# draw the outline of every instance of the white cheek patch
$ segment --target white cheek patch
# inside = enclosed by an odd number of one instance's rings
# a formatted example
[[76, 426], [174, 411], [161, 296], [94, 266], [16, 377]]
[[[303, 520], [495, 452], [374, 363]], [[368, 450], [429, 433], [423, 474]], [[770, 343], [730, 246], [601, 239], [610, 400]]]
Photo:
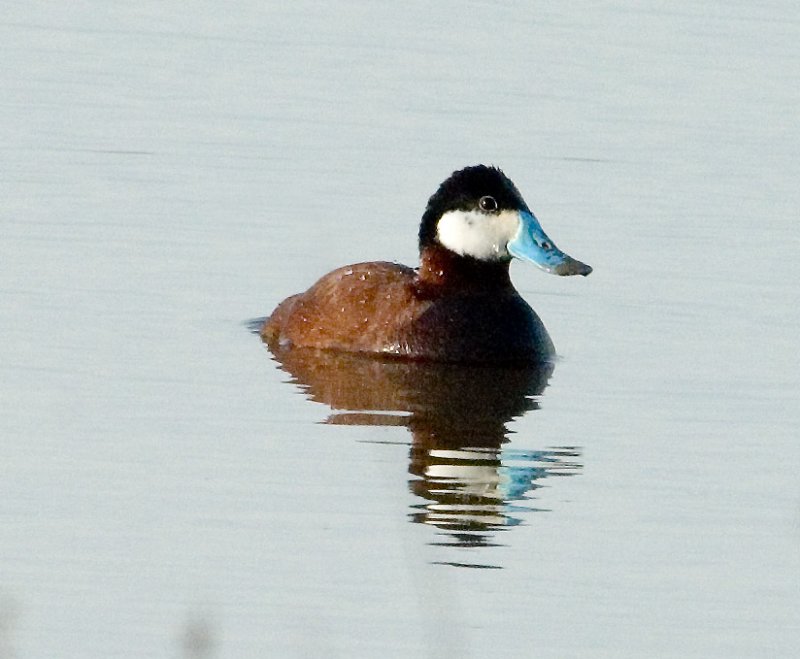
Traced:
[[518, 212], [506, 210], [496, 214], [489, 214], [478, 211], [450, 211], [442, 215], [437, 226], [437, 236], [440, 243], [445, 247], [458, 254], [488, 261], [508, 258], [507, 245], [519, 231], [520, 223]]

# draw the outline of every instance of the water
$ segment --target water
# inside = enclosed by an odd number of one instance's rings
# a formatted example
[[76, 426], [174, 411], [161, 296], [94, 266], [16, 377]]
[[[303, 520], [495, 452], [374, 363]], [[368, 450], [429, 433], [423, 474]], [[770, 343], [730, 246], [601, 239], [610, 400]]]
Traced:
[[[631, 2], [578, 8], [508, 3], [372, 5], [149, 3], [120, 7], [86, 3], [10, 3], [0, 19], [2, 167], [0, 458], [0, 657], [476, 656], [791, 657], [800, 643], [800, 553], [798, 296], [798, 92], [800, 16], [792, 2], [650, 9]], [[321, 380], [302, 363], [277, 362], [244, 325], [333, 267], [369, 258], [414, 263], [416, 224], [428, 196], [451, 170], [477, 162], [498, 163], [510, 175], [559, 247], [596, 268], [588, 279], [557, 279], [516, 263], [511, 276], [547, 325], [560, 356], [553, 373], [405, 373], [357, 363], [335, 363]], [[353, 400], [352, 373], [370, 384], [366, 400]]]

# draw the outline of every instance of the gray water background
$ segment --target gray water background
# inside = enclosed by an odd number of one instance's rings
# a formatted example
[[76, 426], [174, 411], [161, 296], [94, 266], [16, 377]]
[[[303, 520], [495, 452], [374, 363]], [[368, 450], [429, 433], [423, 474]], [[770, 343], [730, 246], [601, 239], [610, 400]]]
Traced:
[[[800, 383], [798, 279], [800, 184], [800, 13], [795, 2], [538, 4], [503, 2], [320, 3], [7, 2], [0, 18], [0, 374], [0, 657], [526, 656], [549, 657], [794, 657], [800, 644]], [[403, 428], [322, 424], [332, 410], [306, 398], [243, 325], [336, 266], [367, 259], [415, 263], [417, 223], [427, 198], [451, 170], [481, 161], [504, 167], [558, 245], [596, 268], [591, 277], [560, 279], [516, 263], [511, 276], [552, 334], [561, 358], [537, 409], [509, 423], [510, 447], [521, 451], [576, 446], [579, 470], [533, 491], [518, 526], [496, 534], [492, 547], [449, 547], [435, 527], [409, 519], [421, 502], [409, 488], [409, 433]]]

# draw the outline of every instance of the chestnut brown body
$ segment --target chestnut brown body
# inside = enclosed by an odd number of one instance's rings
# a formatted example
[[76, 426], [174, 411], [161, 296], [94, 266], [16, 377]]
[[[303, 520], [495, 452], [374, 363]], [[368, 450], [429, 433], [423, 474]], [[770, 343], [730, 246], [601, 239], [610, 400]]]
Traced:
[[290, 297], [282, 302], [264, 324], [261, 334], [265, 341], [284, 345], [380, 354], [422, 360], [473, 362], [520, 361], [546, 361], [553, 356], [553, 345], [540, 319], [514, 288], [509, 278], [509, 262], [483, 262], [460, 256], [435, 246], [423, 250], [419, 270], [387, 262], [360, 263], [339, 268], [326, 275], [305, 292]]

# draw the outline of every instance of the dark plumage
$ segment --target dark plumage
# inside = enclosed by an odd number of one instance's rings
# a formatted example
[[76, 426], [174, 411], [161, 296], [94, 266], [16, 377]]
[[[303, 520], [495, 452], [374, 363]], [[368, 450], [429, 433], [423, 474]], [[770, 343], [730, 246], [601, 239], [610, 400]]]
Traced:
[[477, 165], [454, 172], [430, 198], [420, 224], [419, 239], [420, 251], [435, 242], [438, 221], [445, 212], [455, 210], [467, 211], [475, 207], [477, 201], [484, 196], [491, 196], [497, 201], [499, 210], [528, 208], [516, 186], [498, 168]]

